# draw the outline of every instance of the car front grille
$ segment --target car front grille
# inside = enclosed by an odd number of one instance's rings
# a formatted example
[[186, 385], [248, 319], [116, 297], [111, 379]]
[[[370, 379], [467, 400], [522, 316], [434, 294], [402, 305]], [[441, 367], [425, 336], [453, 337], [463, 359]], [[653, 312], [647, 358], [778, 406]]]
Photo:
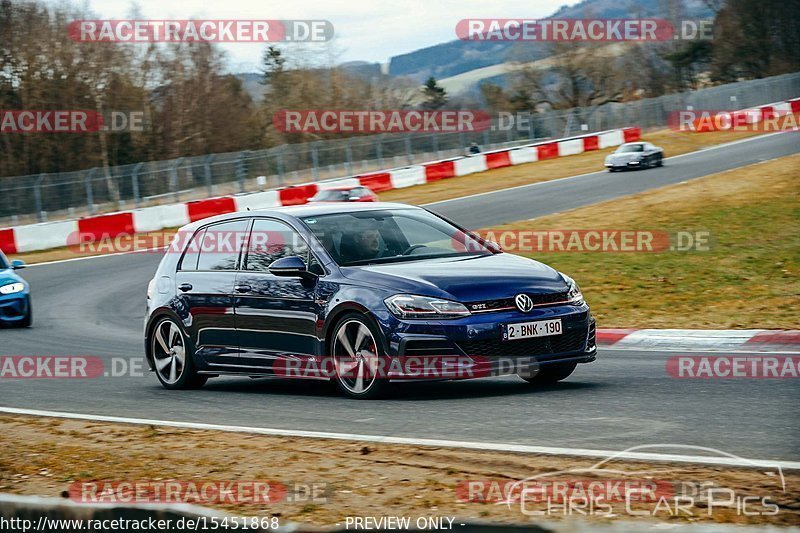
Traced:
[[403, 348], [401, 355], [418, 357], [431, 356], [445, 356], [458, 355], [457, 351], [449, 341], [437, 339], [413, 339], [406, 342]]
[[[516, 308], [515, 298], [505, 298], [503, 299], [498, 299], [482, 301], [467, 302], [465, 304], [470, 311], [478, 313], [495, 311], [512, 308]], [[567, 301], [567, 292], [558, 292], [556, 293], [547, 293], [535, 294], [525, 293], [531, 298], [534, 306], [544, 306]]]
[[502, 341], [498, 339], [484, 340], [462, 341], [457, 344], [468, 356], [491, 358], [496, 357], [518, 357], [548, 355], [552, 355], [571, 352], [583, 351], [587, 338], [587, 331], [585, 327], [569, 330], [559, 335], [510, 341]]

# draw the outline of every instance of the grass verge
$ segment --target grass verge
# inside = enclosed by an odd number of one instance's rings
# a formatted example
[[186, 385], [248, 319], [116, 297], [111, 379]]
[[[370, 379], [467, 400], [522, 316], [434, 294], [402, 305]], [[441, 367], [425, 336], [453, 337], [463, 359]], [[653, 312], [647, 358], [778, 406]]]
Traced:
[[737, 169], [675, 185], [532, 220], [498, 227], [498, 231], [588, 230], [595, 229], [664, 231], [674, 237], [677, 232], [706, 232], [710, 237], [710, 249], [635, 253], [549, 251], [533, 253], [517, 252], [536, 258], [574, 277], [580, 284], [597, 317], [599, 327], [706, 328], [761, 328], [800, 329], [800, 214], [800, 154]]
[[[282, 521], [297, 521], [317, 525], [341, 524], [347, 516], [449, 516], [461, 520], [473, 519], [522, 523], [564, 518], [565, 513], [554, 505], [547, 516], [523, 515], [519, 502], [508, 505], [470, 500], [468, 492], [458, 489], [470, 481], [483, 483], [484, 490], [476, 493], [493, 497], [492, 488], [548, 472], [554, 480], [585, 484], [591, 480], [628, 481], [632, 483], [659, 480], [659, 495], [667, 498], [659, 508], [654, 501], [633, 503], [632, 508], [647, 515], [628, 516], [624, 501], [609, 501], [611, 516], [571, 514], [575, 517], [608, 522], [617, 519], [669, 524], [693, 522], [786, 525], [800, 521], [800, 472], [785, 472], [785, 492], [775, 471], [765, 474], [764, 468], [753, 469], [615, 461], [603, 467], [618, 471], [604, 475], [572, 472], [554, 475], [557, 471], [591, 467], [598, 460], [438, 448], [276, 437], [5, 415], [0, 416], [0, 492], [57, 497], [79, 482], [122, 481], [212, 481], [223, 482], [264, 480], [281, 483], [294, 496], [294, 487], [316, 486], [318, 497], [313, 501], [301, 497], [267, 504], [206, 504], [242, 516], [277, 516]], [[713, 507], [711, 514], [702, 491], [676, 514], [673, 499], [679, 487], [700, 487], [708, 484], [733, 490], [737, 497], [765, 497], [777, 506], [778, 514], [745, 516], [732, 508]], [[527, 509], [547, 509], [546, 504], [529, 503]], [[619, 470], [645, 473], [620, 474]]]

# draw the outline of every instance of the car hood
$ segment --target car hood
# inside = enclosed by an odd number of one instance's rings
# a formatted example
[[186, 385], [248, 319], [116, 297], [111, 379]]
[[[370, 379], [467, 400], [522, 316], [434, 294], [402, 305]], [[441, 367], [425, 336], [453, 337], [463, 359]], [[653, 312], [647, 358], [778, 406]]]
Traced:
[[645, 154], [642, 152], [629, 152], [627, 153], [611, 154], [608, 156], [608, 160], [621, 163], [639, 159]]
[[460, 257], [342, 268], [343, 275], [348, 279], [366, 284], [378, 285], [395, 292], [446, 298], [464, 302], [469, 302], [512, 297], [522, 292], [534, 294], [541, 293], [563, 292], [567, 290], [567, 284], [557, 271], [537, 261], [506, 253], [500, 253], [486, 256]]
[[11, 269], [0, 269], [0, 286], [12, 283], [21, 282], [25, 281], [19, 276]]

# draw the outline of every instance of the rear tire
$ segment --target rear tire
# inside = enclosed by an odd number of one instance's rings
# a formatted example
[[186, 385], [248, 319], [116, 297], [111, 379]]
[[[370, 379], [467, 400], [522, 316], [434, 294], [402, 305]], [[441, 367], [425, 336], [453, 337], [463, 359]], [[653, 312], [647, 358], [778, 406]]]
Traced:
[[151, 352], [157, 378], [163, 387], [169, 390], [194, 389], [202, 387], [207, 382], [207, 376], [197, 374], [193, 359], [193, 351], [189, 347], [186, 336], [177, 322], [170, 318], [166, 317], [158, 321], [151, 336]]
[[386, 361], [380, 330], [367, 315], [353, 312], [343, 316], [331, 331], [330, 352], [336, 374], [333, 379], [340, 391], [350, 398], [359, 399], [376, 399], [385, 395], [389, 387], [389, 382], [383, 370], [388, 367], [382, 364]]
[[659, 167], [663, 167], [663, 155], [659, 155], [658, 158], [656, 166]]
[[577, 366], [577, 362], [559, 363], [547, 364], [540, 366], [537, 374], [529, 377], [520, 375], [520, 377], [529, 383], [534, 384], [552, 384], [564, 380], [572, 374]]

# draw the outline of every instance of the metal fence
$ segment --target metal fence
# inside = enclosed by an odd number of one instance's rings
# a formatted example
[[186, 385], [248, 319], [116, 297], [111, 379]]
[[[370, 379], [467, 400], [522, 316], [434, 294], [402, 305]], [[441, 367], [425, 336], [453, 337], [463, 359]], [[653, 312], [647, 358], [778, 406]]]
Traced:
[[666, 126], [669, 113], [692, 106], [696, 109], [741, 109], [800, 96], [800, 72], [766, 79], [744, 81], [695, 91], [624, 103], [531, 114], [525, 123], [517, 121], [513, 127], [495, 122], [491, 128], [482, 132], [425, 134], [384, 134], [288, 145], [263, 150], [216, 154], [113, 167], [107, 170], [96, 168], [82, 171], [0, 178], [0, 226], [50, 220], [162, 203], [192, 200], [210, 196], [266, 189], [297, 183], [352, 175], [461, 155], [472, 142], [478, 143], [484, 151], [529, 143], [533, 141], [636, 125], [646, 129]]

